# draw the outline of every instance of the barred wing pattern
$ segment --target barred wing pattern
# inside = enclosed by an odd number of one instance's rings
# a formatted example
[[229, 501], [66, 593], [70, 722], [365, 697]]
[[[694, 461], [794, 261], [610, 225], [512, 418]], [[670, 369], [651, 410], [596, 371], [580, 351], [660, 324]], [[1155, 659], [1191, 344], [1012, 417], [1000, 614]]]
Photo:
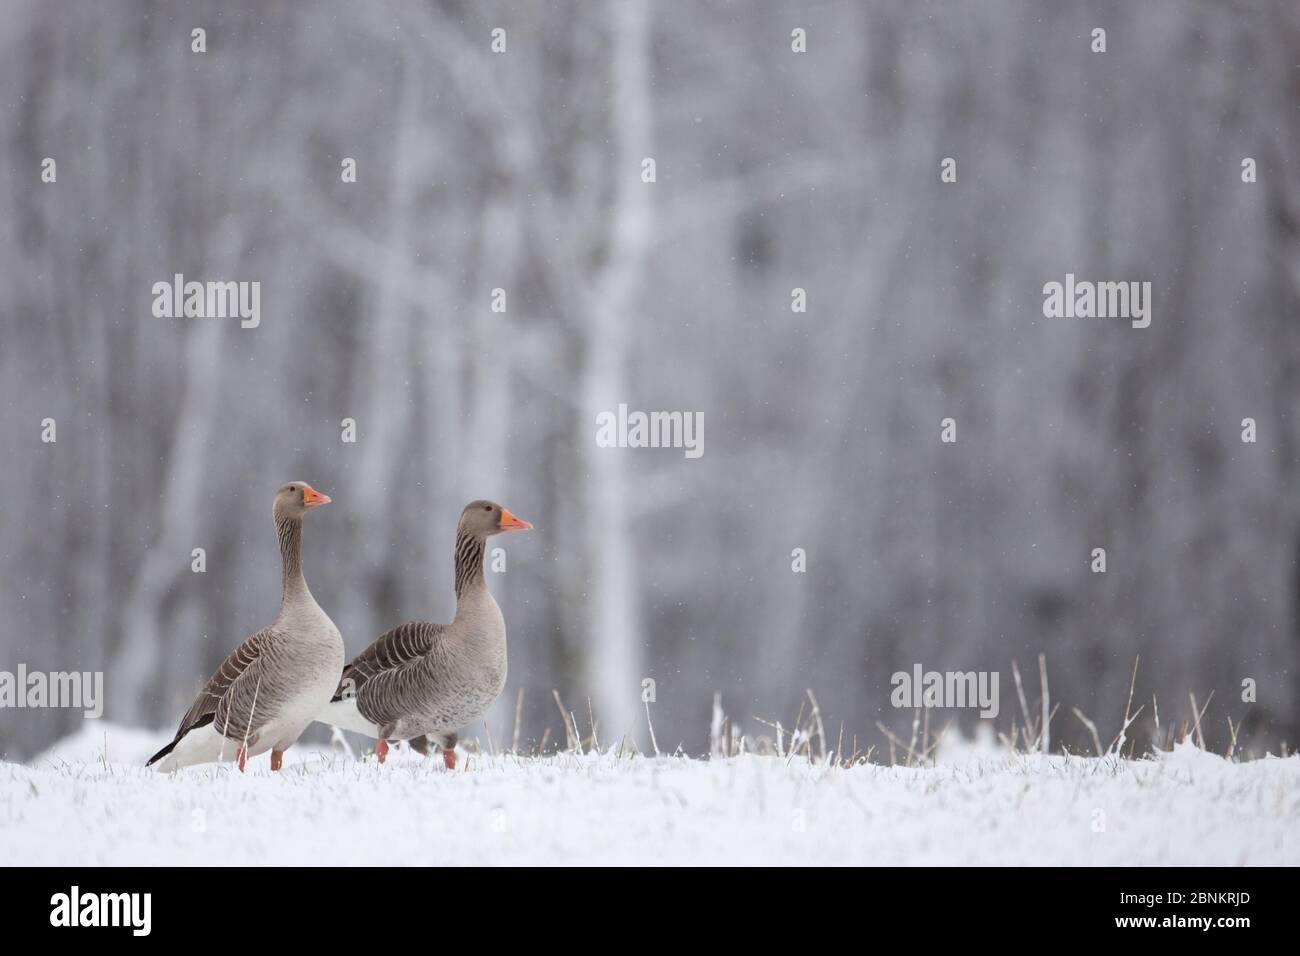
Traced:
[[340, 700], [347, 696], [356, 696], [359, 709], [366, 718], [382, 727], [387, 726], [412, 709], [419, 710], [428, 697], [427, 675], [421, 675], [421, 666], [425, 663], [447, 625], [424, 621], [404, 623], [383, 634], [345, 667], [334, 700]]
[[232, 652], [213, 675], [182, 719], [176, 735], [175, 742], [195, 728], [213, 722], [218, 732], [233, 740], [241, 740], [253, 725], [254, 710], [261, 710], [267, 699], [262, 697], [262, 704], [256, 703], [262, 691], [262, 679], [276, 634], [270, 627], [255, 633]]

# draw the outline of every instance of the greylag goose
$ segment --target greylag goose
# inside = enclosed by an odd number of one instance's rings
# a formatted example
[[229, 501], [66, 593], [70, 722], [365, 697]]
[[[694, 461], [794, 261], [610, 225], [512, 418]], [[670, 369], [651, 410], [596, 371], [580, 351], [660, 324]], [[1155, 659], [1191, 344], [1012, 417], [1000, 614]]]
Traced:
[[388, 749], [388, 740], [433, 737], [442, 749], [446, 768], [454, 769], [458, 730], [480, 718], [504, 688], [507, 670], [506, 629], [501, 611], [485, 585], [483, 562], [487, 538], [503, 531], [527, 530], [533, 526], [492, 501], [478, 500], [467, 505], [459, 520], [455, 541], [455, 617], [449, 625], [422, 621], [401, 624], [381, 636], [345, 667], [333, 698], [317, 720], [376, 738], [375, 753], [382, 764]]
[[165, 772], [204, 762], [235, 759], [242, 773], [248, 757], [271, 751], [271, 770], [279, 771], [284, 751], [292, 745], [334, 693], [345, 655], [340, 632], [314, 599], [304, 579], [301, 561], [302, 522], [307, 511], [332, 501], [303, 481], [285, 483], [274, 496], [273, 513], [282, 560], [282, 604], [274, 623], [250, 636], [221, 665], [181, 720], [174, 740], [147, 761]]

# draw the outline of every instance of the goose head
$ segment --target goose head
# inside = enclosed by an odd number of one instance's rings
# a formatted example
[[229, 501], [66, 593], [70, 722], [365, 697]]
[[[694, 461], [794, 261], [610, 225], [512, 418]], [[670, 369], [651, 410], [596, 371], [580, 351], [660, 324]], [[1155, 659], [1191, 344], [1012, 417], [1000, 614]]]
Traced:
[[469, 533], [481, 540], [504, 531], [528, 530], [532, 528], [531, 524], [513, 515], [509, 510], [494, 502], [486, 500], [477, 500], [466, 506], [460, 519], [458, 530]]
[[300, 520], [307, 510], [330, 503], [331, 497], [320, 493], [307, 483], [302, 481], [291, 481], [281, 486], [275, 496], [273, 506], [273, 516], [277, 521], [283, 518]]

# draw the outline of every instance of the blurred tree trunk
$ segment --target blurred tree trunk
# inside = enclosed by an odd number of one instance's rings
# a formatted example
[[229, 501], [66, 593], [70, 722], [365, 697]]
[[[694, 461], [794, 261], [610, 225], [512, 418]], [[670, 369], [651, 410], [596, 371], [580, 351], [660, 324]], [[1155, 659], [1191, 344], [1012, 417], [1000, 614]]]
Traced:
[[638, 301], [652, 226], [651, 184], [641, 182], [641, 159], [653, 155], [653, 116], [649, 90], [649, 28], [647, 3], [639, 0], [610, 5], [613, 78], [609, 114], [613, 135], [613, 205], [610, 211], [608, 249], [599, 271], [595, 274], [585, 306], [588, 340], [581, 385], [586, 435], [582, 448], [587, 459], [586, 524], [590, 585], [586, 648], [589, 664], [587, 683], [594, 693], [595, 712], [605, 731], [606, 744], [632, 731], [637, 712], [641, 651], [639, 595], [628, 514], [635, 503], [629, 500], [625, 450], [597, 447], [594, 438], [596, 413], [615, 410], [621, 401], [637, 407], [630, 393], [628, 373], [630, 326], [642, 319]]

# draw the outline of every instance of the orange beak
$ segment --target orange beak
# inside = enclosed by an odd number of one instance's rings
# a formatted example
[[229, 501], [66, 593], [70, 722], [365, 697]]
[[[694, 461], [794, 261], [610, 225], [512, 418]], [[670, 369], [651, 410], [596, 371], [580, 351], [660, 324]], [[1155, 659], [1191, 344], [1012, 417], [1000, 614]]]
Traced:
[[507, 509], [506, 510], [503, 506], [498, 528], [503, 531], [522, 530], [529, 530], [533, 527], [530, 523], [515, 516]]
[[308, 485], [303, 485], [303, 503], [305, 508], [309, 509], [330, 503], [332, 499], [328, 496], [320, 493]]

